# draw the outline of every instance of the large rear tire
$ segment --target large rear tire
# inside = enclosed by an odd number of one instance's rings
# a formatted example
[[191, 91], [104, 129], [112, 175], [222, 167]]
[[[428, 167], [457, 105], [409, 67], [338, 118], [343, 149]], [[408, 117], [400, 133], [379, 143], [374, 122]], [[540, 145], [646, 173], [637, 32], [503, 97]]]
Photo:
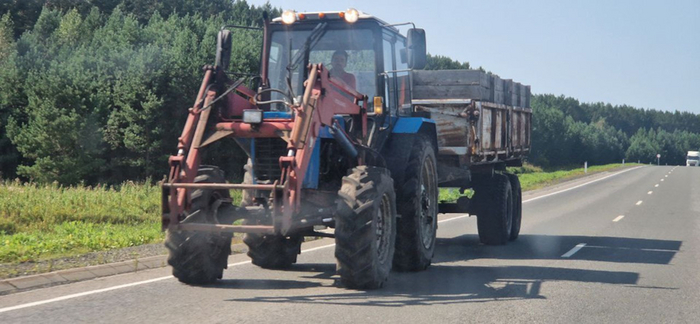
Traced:
[[[167, 262], [173, 267], [172, 274], [180, 281], [187, 284], [196, 285], [210, 284], [223, 277], [223, 270], [227, 268], [228, 258], [231, 252], [231, 242], [232, 234], [228, 233], [198, 232], [190, 231], [168, 231], [166, 236], [165, 245], [169, 252]], [[230, 196], [228, 190], [195, 189], [191, 195], [191, 208], [186, 212], [186, 216], [182, 223], [231, 224], [217, 213], [223, 208], [230, 207]], [[219, 168], [208, 166], [201, 166], [194, 183], [224, 183], [224, 174]]]
[[513, 202], [512, 225], [509, 240], [512, 241], [516, 240], [518, 238], [521, 226], [522, 218], [522, 192], [521, 185], [519, 179], [517, 175], [508, 173], [507, 176], [508, 176], [513, 194]]
[[475, 181], [474, 185], [475, 193], [473, 197], [477, 219], [478, 234], [481, 242], [487, 245], [503, 245], [507, 243], [511, 235], [513, 215], [513, 195], [509, 179], [506, 175], [498, 174], [491, 176], [482, 176], [474, 177]]
[[[253, 264], [266, 269], [283, 269], [288, 268], [297, 261], [297, 256], [300, 252], [303, 236], [286, 237], [278, 235], [268, 235], [249, 233], [245, 233], [243, 241], [248, 247], [247, 255], [250, 257]], [[243, 184], [253, 184], [253, 167], [250, 158], [244, 168], [245, 171], [244, 175]], [[254, 204], [254, 190], [243, 190], [242, 197], [241, 206], [248, 206]], [[248, 225], [260, 225], [247, 220], [243, 222]]]
[[414, 143], [404, 175], [402, 184], [397, 184], [397, 213], [402, 216], [397, 219], [397, 229], [396, 248], [393, 263], [394, 269], [400, 271], [418, 271], [426, 269], [430, 265], [435, 250], [436, 232], [437, 228], [438, 196], [437, 173], [435, 153], [431, 143], [427, 138], [419, 136]]
[[337, 268], [341, 281], [346, 287], [354, 289], [373, 289], [380, 288], [386, 280], [392, 267], [392, 261], [395, 248], [396, 226], [396, 211], [394, 185], [387, 169], [368, 166], [361, 166], [353, 169], [351, 173], [343, 178], [342, 184], [339, 195], [335, 229], [336, 243], [335, 255], [337, 260]]

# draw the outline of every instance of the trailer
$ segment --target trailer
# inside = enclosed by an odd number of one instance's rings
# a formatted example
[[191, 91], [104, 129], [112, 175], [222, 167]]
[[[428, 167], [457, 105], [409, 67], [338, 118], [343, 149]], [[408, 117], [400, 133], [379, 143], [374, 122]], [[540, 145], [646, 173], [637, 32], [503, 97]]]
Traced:
[[[530, 87], [475, 70], [423, 71], [427, 61], [424, 30], [413, 27], [404, 36], [395, 26], [351, 8], [347, 11], [299, 13], [287, 10], [277, 19], [264, 19], [260, 74], [248, 83], [229, 70], [232, 26], [224, 28], [218, 33], [216, 63], [206, 67], [198, 96], [191, 108], [174, 156], [169, 157], [170, 172], [162, 187], [162, 223], [174, 277], [187, 284], [210, 284], [221, 278], [227, 265], [232, 233], [243, 233], [253, 265], [271, 269], [287, 268], [294, 264], [304, 236], [334, 237], [336, 241], [335, 254], [341, 282], [348, 288], [371, 289], [382, 287], [392, 269], [400, 271], [421, 271], [430, 265], [435, 249], [438, 212], [465, 212], [476, 215], [480, 240], [485, 244], [502, 245], [518, 237], [521, 220], [521, 191], [518, 176], [506, 172], [506, 166], [521, 165], [530, 148]], [[201, 164], [201, 155], [211, 143], [234, 140], [247, 155], [243, 183], [229, 183], [222, 168]], [[456, 202], [438, 202], [438, 187], [474, 189], [473, 198], [462, 197]], [[242, 190], [242, 201], [232, 201], [230, 190]]]

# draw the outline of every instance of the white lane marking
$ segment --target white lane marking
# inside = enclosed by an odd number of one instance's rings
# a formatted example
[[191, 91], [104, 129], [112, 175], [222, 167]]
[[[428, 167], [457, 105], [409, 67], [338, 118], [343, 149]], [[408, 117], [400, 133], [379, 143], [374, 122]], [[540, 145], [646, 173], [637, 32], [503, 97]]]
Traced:
[[636, 205], [638, 206], [642, 204], [644, 202], [641, 200], [637, 202]]
[[153, 279], [127, 284], [101, 289], [79, 293], [68, 295], [46, 300], [29, 303], [0, 309], [0, 313], [41, 305], [75, 298], [94, 294], [104, 292], [140, 285], [164, 280], [172, 278], [172, 276], [168, 276], [166, 277], [161, 277]]
[[561, 256], [563, 258], [569, 258], [581, 249], [587, 244], [585, 243], [582, 243], [578, 244], [573, 248], [569, 251]]
[[625, 217], [624, 215], [620, 215], [614, 219], [613, 222], [618, 222]]
[[[122, 285], [96, 290], [69, 295], [59, 297], [42, 301], [34, 302], [0, 309], [0, 313], [2, 313], [14, 310], [37, 306], [60, 301], [71, 299], [94, 294], [114, 290], [136, 286], [164, 280], [174, 278], [173, 276], [166, 276], [153, 279]], [[586, 185], [600, 181], [642, 167], [642, 166], [636, 167], [620, 171], [616, 173], [585, 183], [566, 189], [523, 201], [525, 203], [582, 187]], [[304, 250], [301, 253], [309, 252], [335, 246], [335, 244], [328, 245]], [[470, 215], [465, 215], [452, 218], [446, 220], [438, 221], [440, 223], [468, 217]], [[227, 265], [230, 267], [242, 265], [251, 263], [251, 260], [241, 262]]]
[[665, 179], [661, 179], [659, 180], [663, 182], [664, 180]]
[[[70, 299], [81, 297], [104, 292], [146, 284], [174, 278], [173, 276], [165, 276], [156, 278], [112, 287], [73, 294], [45, 300], [18, 305], [9, 307], [1, 308], [0, 313], [26, 308], [47, 304]], [[327, 245], [307, 249], [300, 252], [305, 253], [332, 247], [336, 245], [335, 243]], [[444, 220], [438, 221], [438, 223], [442, 223], [463, 218], [470, 217], [466, 214], [464, 215], [455, 217]], [[229, 267], [233, 267], [252, 263], [249, 260], [235, 263], [228, 264]]]
[[466, 218], [470, 216], [469, 214], [464, 214], [464, 215], [451, 218], [443, 220], [438, 221], [438, 223], [442, 223], [450, 221], [459, 219]]
[[654, 192], [652, 191], [648, 191], [648, 193], [646, 194], [650, 195]]
[[576, 189], [582, 187], [586, 185], [600, 181], [629, 171], [634, 170], [638, 168], [641, 168], [643, 166], [639, 166], [629, 169], [623, 170], [613, 174], [606, 176], [602, 178], [598, 179], [585, 183], [566, 189], [533, 198], [525, 200], [521, 203], [525, 203], [529, 202], [561, 193]]
[[668, 176], [669, 175], [665, 175], [666, 179]]
[[658, 187], [659, 185], [660, 184], [655, 184], [655, 187]]

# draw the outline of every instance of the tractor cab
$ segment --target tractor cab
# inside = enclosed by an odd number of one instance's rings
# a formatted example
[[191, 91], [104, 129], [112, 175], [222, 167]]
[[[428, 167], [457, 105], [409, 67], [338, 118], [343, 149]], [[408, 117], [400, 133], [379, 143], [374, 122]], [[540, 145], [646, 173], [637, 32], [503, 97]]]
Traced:
[[[285, 95], [301, 96], [304, 87], [303, 83], [307, 78], [309, 64], [321, 64], [329, 70], [331, 78], [342, 81], [349, 88], [367, 97], [367, 112], [371, 114], [397, 116], [410, 110], [409, 68], [421, 68], [425, 61], [425, 39], [409, 53], [407, 39], [393, 26], [377, 18], [353, 9], [342, 12], [321, 12], [299, 13], [292, 11], [285, 11], [281, 17], [272, 20], [269, 26], [263, 53], [263, 86], [275, 89], [287, 89], [287, 94], [276, 92], [270, 94], [270, 98], [274, 101], [284, 100]], [[270, 110], [285, 110], [283, 103], [277, 102], [270, 106]], [[418, 64], [409, 65], [409, 56]], [[416, 29], [412, 29], [410, 34], [418, 34]]]

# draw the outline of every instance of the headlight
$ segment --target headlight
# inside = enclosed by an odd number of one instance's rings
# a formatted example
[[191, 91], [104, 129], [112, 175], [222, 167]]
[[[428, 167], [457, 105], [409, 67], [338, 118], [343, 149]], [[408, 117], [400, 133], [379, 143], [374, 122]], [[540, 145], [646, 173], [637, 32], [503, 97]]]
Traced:
[[262, 122], [263, 117], [263, 113], [261, 110], [253, 109], [249, 109], [247, 110], [243, 110], [243, 121], [244, 123], [253, 124], [258, 124]]
[[354, 9], [355, 8], [350, 8], [345, 11], [344, 18], [348, 23], [355, 23], [359, 18], [359, 14], [358, 10]]
[[284, 24], [291, 24], [295, 22], [297, 18], [296, 16], [296, 12], [295, 12], [291, 10], [287, 10], [282, 13], [281, 17]]

